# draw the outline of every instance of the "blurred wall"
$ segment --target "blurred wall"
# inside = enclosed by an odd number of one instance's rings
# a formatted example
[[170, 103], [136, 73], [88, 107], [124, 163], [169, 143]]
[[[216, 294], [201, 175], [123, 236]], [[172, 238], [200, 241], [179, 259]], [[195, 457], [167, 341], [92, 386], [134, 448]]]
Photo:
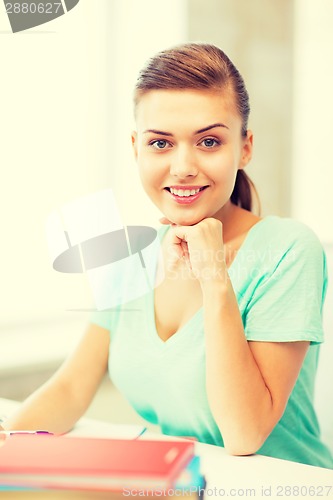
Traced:
[[100, 8], [96, 10], [92, 2], [82, 1], [69, 13], [35, 29], [13, 34], [9, 29], [9, 24], [3, 4], [0, 10], [1, 90], [0, 98], [1, 120], [0, 127], [1, 137], [0, 160], [2, 176], [0, 186], [0, 217], [2, 242], [0, 263], [1, 295], [0, 335], [11, 326], [26, 328], [28, 323], [80, 317], [78, 312], [69, 314], [68, 309], [81, 308], [90, 304], [92, 299], [83, 275], [61, 274], [53, 270], [47, 247], [45, 231], [46, 220], [50, 212], [75, 198], [105, 186], [107, 162], [106, 149], [106, 47], [105, 36], [107, 28], [103, 8], [106, 0], [100, 0]]
[[188, 1], [189, 17], [188, 35], [190, 40], [212, 42], [226, 52], [244, 77], [250, 96], [251, 110], [249, 126], [254, 132], [254, 156], [251, 163], [247, 168], [247, 172], [255, 183], [260, 195], [263, 215], [270, 213], [285, 216], [290, 214], [291, 159], [292, 105], [293, 57], [293, 2], [289, 0], [269, 0], [264, 2], [260, 0], [192, 0]]
[[333, 176], [333, 166], [331, 150], [332, 144], [332, 126], [333, 102], [331, 97], [333, 85], [333, 32], [332, 28], [333, 14], [333, 2], [329, 0], [294, 0], [295, 5], [294, 42], [294, 59], [295, 63], [294, 82], [293, 122], [292, 215], [302, 220], [313, 228], [322, 241], [333, 244], [333, 198], [332, 194]]

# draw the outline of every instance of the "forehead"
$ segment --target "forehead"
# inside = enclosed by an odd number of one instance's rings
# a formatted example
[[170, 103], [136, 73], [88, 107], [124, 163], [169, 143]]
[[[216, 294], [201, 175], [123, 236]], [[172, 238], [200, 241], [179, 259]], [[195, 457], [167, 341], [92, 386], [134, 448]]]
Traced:
[[230, 90], [210, 91], [185, 90], [152, 90], [147, 92], [140, 99], [136, 111], [136, 118], [138, 129], [145, 128], [158, 128], [161, 130], [170, 130], [183, 124], [189, 126], [194, 129], [199, 129], [204, 126], [214, 123], [222, 122], [229, 126], [238, 125], [241, 121], [235, 105], [234, 98]]

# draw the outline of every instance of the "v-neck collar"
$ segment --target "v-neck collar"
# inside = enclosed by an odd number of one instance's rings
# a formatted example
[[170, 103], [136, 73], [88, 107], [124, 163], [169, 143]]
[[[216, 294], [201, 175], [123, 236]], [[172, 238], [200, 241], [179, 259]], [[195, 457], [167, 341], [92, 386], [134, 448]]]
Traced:
[[[189, 319], [185, 324], [165, 341], [159, 336], [156, 326], [155, 313], [155, 294], [154, 292], [155, 288], [152, 288], [150, 292], [147, 296], [148, 302], [148, 330], [149, 336], [155, 343], [158, 346], [166, 348], [174, 344], [189, 331], [193, 322], [203, 315], [203, 307], [201, 306]], [[232, 277], [236, 268], [236, 266], [242, 255], [260, 226], [270, 218], [275, 216], [267, 216], [262, 218], [251, 227], [247, 233], [228, 269], [228, 273], [233, 284]], [[171, 226], [161, 227], [158, 233], [159, 240], [161, 245], [166, 234], [170, 227]], [[158, 262], [158, 258], [154, 261], [155, 267], [154, 280], [156, 277], [157, 268]]]

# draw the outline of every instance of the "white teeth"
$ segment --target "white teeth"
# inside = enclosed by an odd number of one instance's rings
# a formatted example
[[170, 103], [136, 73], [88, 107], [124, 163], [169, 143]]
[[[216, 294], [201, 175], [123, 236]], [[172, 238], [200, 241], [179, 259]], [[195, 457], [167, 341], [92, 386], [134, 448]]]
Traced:
[[200, 188], [196, 189], [189, 190], [189, 189], [184, 190], [182, 189], [178, 189], [170, 188], [170, 192], [175, 195], [182, 197], [186, 197], [191, 196], [197, 194], [200, 190]]

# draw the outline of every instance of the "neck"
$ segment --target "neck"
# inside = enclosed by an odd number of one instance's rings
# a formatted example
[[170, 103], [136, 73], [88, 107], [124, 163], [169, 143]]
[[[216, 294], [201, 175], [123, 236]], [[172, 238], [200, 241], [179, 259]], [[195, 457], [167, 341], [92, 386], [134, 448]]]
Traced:
[[222, 208], [219, 212], [214, 215], [214, 217], [222, 222], [223, 228], [223, 241], [226, 242], [234, 238], [234, 236], [238, 233], [238, 229], [239, 216], [242, 211], [242, 209], [231, 203], [230, 199]]

